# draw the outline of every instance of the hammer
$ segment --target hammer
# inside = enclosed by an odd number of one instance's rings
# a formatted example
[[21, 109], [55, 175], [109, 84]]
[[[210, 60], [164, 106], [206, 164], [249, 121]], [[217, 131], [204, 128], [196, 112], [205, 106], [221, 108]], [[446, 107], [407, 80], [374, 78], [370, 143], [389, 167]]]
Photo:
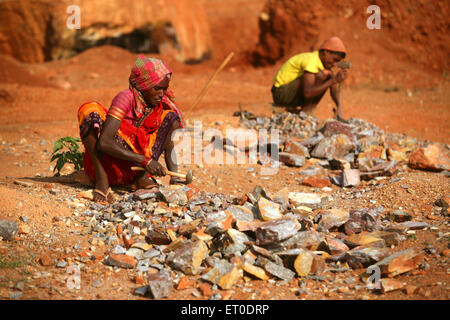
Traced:
[[[192, 170], [190, 170], [186, 173], [188, 174], [183, 174], [166, 170], [166, 172], [168, 175], [177, 177], [181, 178], [185, 180], [186, 184], [188, 184], [192, 183], [193, 179], [193, 174]], [[131, 169], [131, 170], [136, 171], [145, 171], [145, 168], [136, 166], [132, 166]]]

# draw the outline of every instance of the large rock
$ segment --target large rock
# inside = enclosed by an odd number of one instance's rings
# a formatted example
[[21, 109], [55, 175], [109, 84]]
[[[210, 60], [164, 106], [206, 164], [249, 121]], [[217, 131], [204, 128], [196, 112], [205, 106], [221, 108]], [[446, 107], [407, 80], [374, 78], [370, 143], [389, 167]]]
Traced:
[[450, 170], [450, 159], [446, 153], [436, 144], [431, 144], [425, 148], [420, 148], [415, 151], [410, 155], [409, 160], [409, 164], [412, 168], [435, 171]]
[[153, 274], [149, 274], [148, 279], [147, 277], [148, 283], [148, 290], [151, 295], [154, 299], [161, 299], [167, 297], [170, 293], [173, 285], [171, 276], [168, 270], [162, 270], [157, 273]]
[[352, 141], [347, 135], [343, 134], [337, 134], [330, 137], [326, 137], [317, 144], [314, 149], [311, 153], [311, 156], [318, 158], [331, 160], [334, 159], [341, 159], [348, 155], [351, 151], [355, 149], [355, 145]]
[[4, 240], [8, 240], [10, 241], [14, 240], [15, 235], [18, 233], [18, 227], [17, 222], [11, 219], [4, 217], [0, 217], [0, 238], [1, 236]]

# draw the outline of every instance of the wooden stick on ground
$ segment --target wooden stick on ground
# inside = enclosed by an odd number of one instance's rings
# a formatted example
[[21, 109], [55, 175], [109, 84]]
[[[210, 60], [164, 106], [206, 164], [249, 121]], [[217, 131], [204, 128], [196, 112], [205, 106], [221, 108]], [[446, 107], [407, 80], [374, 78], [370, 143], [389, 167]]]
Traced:
[[224, 68], [229, 61], [230, 61], [234, 54], [234, 52], [231, 52], [225, 59], [210, 79], [202, 90], [199, 95], [191, 106], [185, 113], [187, 115], [200, 101], [206, 93], [209, 88], [219, 72]]

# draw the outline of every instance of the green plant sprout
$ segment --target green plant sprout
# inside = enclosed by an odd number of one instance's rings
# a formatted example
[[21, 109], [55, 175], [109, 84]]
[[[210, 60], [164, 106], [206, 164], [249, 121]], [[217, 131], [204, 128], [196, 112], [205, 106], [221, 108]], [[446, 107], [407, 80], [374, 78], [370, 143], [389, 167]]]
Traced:
[[60, 172], [66, 163], [70, 163], [74, 165], [76, 171], [80, 170], [83, 166], [83, 162], [84, 152], [79, 151], [79, 142], [81, 142], [81, 138], [68, 137], [64, 137], [59, 139], [55, 142], [50, 162], [57, 161], [53, 171], [58, 170], [57, 174], [60, 174]]

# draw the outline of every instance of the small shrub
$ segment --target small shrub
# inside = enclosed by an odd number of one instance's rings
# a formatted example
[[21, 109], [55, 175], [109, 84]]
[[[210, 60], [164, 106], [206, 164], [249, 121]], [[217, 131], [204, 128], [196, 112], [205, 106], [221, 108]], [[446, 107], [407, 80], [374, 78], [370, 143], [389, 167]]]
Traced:
[[66, 163], [70, 163], [74, 165], [75, 170], [79, 170], [83, 167], [83, 162], [84, 152], [79, 151], [79, 142], [81, 142], [81, 138], [67, 137], [63, 137], [55, 142], [50, 163], [56, 160], [56, 164], [53, 171], [58, 170], [57, 174], [60, 174], [60, 172]]

